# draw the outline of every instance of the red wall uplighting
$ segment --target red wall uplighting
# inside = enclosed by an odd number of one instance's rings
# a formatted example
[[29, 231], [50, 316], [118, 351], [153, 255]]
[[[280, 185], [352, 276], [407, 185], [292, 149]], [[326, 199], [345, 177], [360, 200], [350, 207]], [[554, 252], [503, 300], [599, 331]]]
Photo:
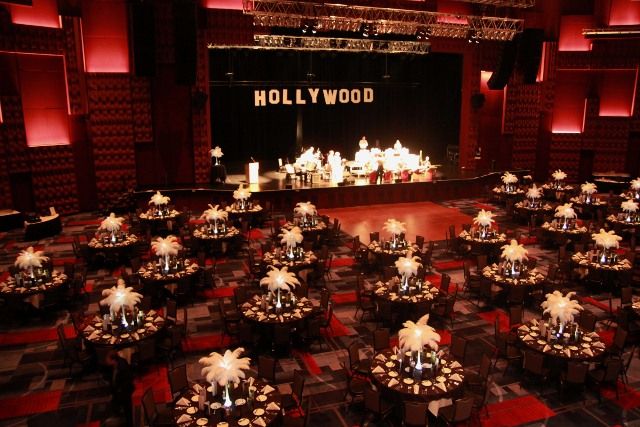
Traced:
[[[470, 5], [461, 2], [455, 1], [439, 0], [437, 3], [437, 11], [441, 13], [446, 13], [455, 15], [459, 15], [463, 16], [472, 14], [471, 11]], [[437, 20], [439, 22], [455, 24], [460, 24], [467, 25], [467, 17], [459, 18], [451, 16], [449, 17], [438, 17]]]
[[17, 54], [20, 85], [20, 94], [22, 101], [25, 130], [28, 147], [59, 145], [67, 145], [70, 141], [68, 121], [68, 108], [64, 60], [62, 56], [54, 55], [43, 55]]
[[609, 15], [609, 25], [640, 25], [640, 2], [636, 0], [611, 0], [611, 5]]
[[83, 42], [85, 61], [86, 72], [125, 73], [129, 72], [128, 24], [127, 19], [127, 8], [124, 0], [83, 0], [82, 7], [82, 20]]
[[202, 0], [202, 6], [205, 8], [216, 9], [239, 10], [243, 10], [242, 0]]
[[635, 70], [608, 70], [604, 71], [601, 77], [599, 88], [599, 95], [600, 101], [599, 112], [599, 116], [620, 117], [630, 117], [633, 113], [633, 107], [638, 75], [637, 69]]
[[587, 86], [588, 77], [587, 73], [582, 72], [558, 71], [554, 104], [553, 108], [552, 133], [582, 133], [584, 125]]
[[558, 46], [558, 51], [587, 51], [591, 50], [591, 41], [585, 38], [582, 34], [582, 30], [585, 28], [593, 28], [593, 15], [575, 15], [571, 16], [561, 16]]
[[55, 28], [60, 28], [60, 20], [58, 11], [57, 0], [33, 0], [32, 6], [10, 5], [11, 20], [14, 24], [18, 24], [36, 26]]

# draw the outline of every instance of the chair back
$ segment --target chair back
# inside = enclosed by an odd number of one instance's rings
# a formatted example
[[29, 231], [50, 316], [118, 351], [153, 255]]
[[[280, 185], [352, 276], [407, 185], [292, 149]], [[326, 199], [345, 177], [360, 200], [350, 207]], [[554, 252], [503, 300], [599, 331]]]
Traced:
[[186, 364], [175, 368], [169, 371], [169, 382], [172, 395], [174, 396], [189, 387], [187, 375]]
[[466, 350], [468, 341], [464, 337], [457, 335], [452, 335], [451, 339], [451, 343], [450, 352], [461, 364], [464, 364], [466, 356]]
[[473, 408], [474, 400], [471, 396], [466, 398], [459, 399], [454, 402], [454, 411], [453, 422], [458, 423], [469, 419], [471, 416]]
[[292, 394], [296, 399], [298, 403], [302, 403], [303, 391], [304, 393], [305, 378], [301, 370], [295, 370], [294, 372], [292, 388]]
[[521, 286], [515, 285], [510, 287], [509, 292], [507, 298], [507, 302], [509, 305], [516, 304], [520, 305], [524, 304], [524, 300], [526, 295], [527, 290], [527, 286]]
[[158, 414], [154, 399], [152, 388], [147, 388], [143, 395], [142, 400], [142, 404], [146, 420], [149, 425], [154, 425]]
[[632, 304], [633, 289], [630, 287], [624, 287], [620, 290], [621, 294], [621, 298], [620, 302], [621, 306], [626, 306]]
[[415, 243], [419, 250], [420, 251], [424, 250], [423, 249], [424, 244], [425, 240], [424, 236], [418, 235], [416, 235], [416, 238]]
[[365, 410], [372, 412], [376, 414], [381, 413], [381, 403], [380, 405], [381, 396], [380, 392], [372, 387], [371, 385], [367, 385], [364, 390], [364, 402]]
[[274, 329], [273, 342], [276, 348], [286, 348], [289, 346], [291, 338], [291, 327], [287, 324], [275, 324]]
[[476, 271], [480, 271], [485, 268], [488, 264], [488, 258], [487, 254], [478, 254], [476, 260], [477, 258]]
[[320, 301], [320, 307], [326, 312], [328, 309], [331, 293], [328, 289], [324, 288], [323, 288], [321, 292]]
[[68, 350], [67, 347], [67, 343], [64, 331], [64, 326], [61, 322], [57, 327], [56, 329], [59, 342], [61, 348], [65, 354]]
[[418, 402], [404, 401], [404, 424], [412, 426], [427, 426], [428, 416], [427, 412], [428, 406], [428, 402]]
[[470, 271], [470, 261], [468, 260], [464, 260], [463, 263], [463, 269], [465, 281], [469, 279], [471, 274]]
[[380, 239], [380, 235], [378, 231], [374, 232], [370, 232], [370, 242], [378, 241], [379, 243]]
[[447, 294], [449, 293], [449, 287], [451, 280], [451, 276], [446, 273], [442, 273], [441, 278], [440, 288], [439, 288], [441, 292], [443, 292]]
[[386, 349], [390, 348], [390, 333], [389, 329], [385, 328], [380, 328], [373, 331], [373, 347], [376, 352]]
[[248, 298], [247, 293], [247, 288], [243, 286], [237, 286], [233, 288], [233, 293], [236, 306], [240, 307], [240, 306], [246, 302]]
[[575, 361], [570, 361], [568, 367], [566, 381], [575, 384], [584, 384], [587, 376], [589, 365], [584, 363]]
[[509, 306], [509, 326], [512, 327], [514, 326], [522, 323], [523, 315], [523, 307], [520, 305]]
[[541, 375], [543, 373], [544, 365], [544, 355], [540, 353], [531, 351], [525, 351], [524, 354], [523, 369], [537, 375]]
[[390, 280], [397, 275], [397, 268], [394, 266], [388, 265], [384, 265], [383, 268], [383, 279], [385, 282]]
[[623, 350], [625, 346], [628, 334], [628, 331], [622, 328], [623, 327], [618, 327], [614, 336], [613, 343], [613, 345], [616, 349]]
[[491, 366], [491, 359], [485, 352], [482, 357], [478, 373], [481, 378], [486, 382], [488, 378], [490, 372]]
[[550, 264], [548, 267], [546, 279], [548, 282], [553, 283], [557, 280], [558, 266], [557, 264]]
[[582, 330], [586, 332], [594, 332], [597, 320], [595, 315], [591, 311], [583, 310], [580, 315], [579, 321], [579, 325]]
[[166, 303], [166, 313], [165, 318], [170, 322], [176, 323], [177, 319], [177, 303], [176, 301], [172, 299], [168, 299]]
[[156, 344], [154, 340], [150, 339], [146, 339], [139, 341], [136, 347], [136, 352], [138, 363], [148, 362], [154, 360], [156, 356]]
[[274, 358], [266, 355], [260, 355], [258, 358], [258, 376], [268, 381], [275, 383], [276, 379], [275, 371], [276, 369], [276, 362]]
[[605, 370], [605, 374], [603, 380], [605, 382], [612, 383], [616, 383], [617, 379], [621, 372], [623, 363], [622, 359], [616, 357], [612, 357], [607, 359], [605, 363], [606, 367]]
[[351, 367], [354, 368], [360, 361], [360, 356], [359, 351], [361, 347], [360, 343], [354, 342], [348, 348], [349, 362]]

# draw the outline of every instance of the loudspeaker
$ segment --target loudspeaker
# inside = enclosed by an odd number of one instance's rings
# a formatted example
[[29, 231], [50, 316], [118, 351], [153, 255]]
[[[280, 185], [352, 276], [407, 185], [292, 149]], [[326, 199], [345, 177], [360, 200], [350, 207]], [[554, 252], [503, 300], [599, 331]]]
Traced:
[[156, 67], [155, 66], [156, 61], [155, 38], [155, 26], [153, 2], [147, 2], [137, 1], [131, 4], [131, 13], [134, 71], [136, 76], [147, 77], [155, 76]]
[[517, 53], [518, 35], [513, 40], [506, 42], [504, 46], [497, 66], [488, 81], [487, 84], [490, 89], [503, 89], [507, 83], [513, 70], [515, 64]]
[[525, 29], [522, 34], [518, 54], [518, 68], [523, 75], [523, 82], [526, 84], [535, 84], [542, 55], [542, 49], [544, 38], [544, 29], [539, 29], [532, 28], [528, 29]]
[[196, 80], [197, 40], [197, 6], [195, 0], [173, 0], [173, 7], [174, 21], [175, 51], [176, 83], [186, 85], [194, 85]]

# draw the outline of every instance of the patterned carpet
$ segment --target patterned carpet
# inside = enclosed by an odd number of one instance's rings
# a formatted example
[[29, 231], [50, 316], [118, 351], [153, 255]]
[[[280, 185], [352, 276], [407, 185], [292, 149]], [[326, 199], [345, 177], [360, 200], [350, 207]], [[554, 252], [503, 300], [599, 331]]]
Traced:
[[[97, 426], [112, 415], [108, 383], [96, 370], [70, 379], [57, 343], [55, 326], [65, 324], [69, 335], [74, 334], [68, 309], [83, 309], [89, 313], [97, 311], [101, 290], [113, 286], [125, 267], [98, 266], [88, 271], [85, 305], [64, 306], [18, 319], [2, 315], [0, 329], [0, 425]], [[346, 376], [341, 364], [347, 360], [346, 348], [355, 341], [365, 344], [364, 356], [372, 355], [372, 332], [377, 326], [377, 322], [355, 319], [355, 284], [357, 276], [350, 246], [351, 236], [345, 234], [330, 248], [334, 256], [331, 272], [325, 286], [333, 292], [335, 318], [321, 345], [294, 347], [289, 354], [278, 359], [277, 372], [283, 378], [291, 377], [294, 370], [301, 370], [306, 374], [305, 395], [311, 401], [310, 426], [352, 426], [360, 423], [363, 415], [363, 403], [347, 404], [344, 399]], [[585, 392], [561, 394], [557, 382], [522, 381], [522, 372], [517, 368], [504, 372], [505, 364], [501, 361], [492, 372], [488, 402], [489, 418], [483, 413], [479, 423], [488, 426], [544, 425], [570, 426], [640, 425], [640, 364], [634, 356], [628, 372], [629, 386], [620, 385], [620, 399], [616, 399], [615, 390], [604, 390], [600, 402], [595, 389], [587, 387]], [[218, 288], [197, 295], [193, 303], [185, 305], [188, 313], [188, 335], [182, 346], [184, 354], [173, 361], [174, 366], [187, 363], [189, 379], [201, 379], [198, 359], [212, 351], [234, 345], [222, 336], [217, 300], [221, 296], [230, 302], [232, 287], [242, 285], [248, 267], [245, 260], [223, 257], [216, 261], [217, 273], [223, 282]], [[464, 296], [456, 301], [453, 331], [447, 322], [436, 322], [435, 327], [447, 338], [453, 333], [469, 340], [464, 368], [477, 369], [483, 352], [491, 351], [493, 340], [493, 320], [496, 316], [506, 323], [508, 318], [503, 306], [489, 306]], [[33, 245], [51, 255], [57, 268], [62, 269], [65, 262], [76, 262], [72, 247], [73, 236], [97, 229], [100, 220], [96, 214], [80, 214], [64, 219], [63, 235], [34, 242], [24, 242], [20, 231], [0, 233], [0, 271], [6, 271], [20, 249]], [[557, 250], [539, 248], [528, 234], [527, 228], [507, 217], [503, 209], [484, 200], [454, 200], [440, 205], [473, 217], [480, 208], [492, 208], [502, 230], [520, 230], [530, 255], [537, 259], [538, 268], [544, 272], [549, 264], [557, 262]], [[139, 404], [143, 389], [153, 387], [156, 401], [170, 401], [166, 362], [158, 361], [136, 370], [135, 419], [142, 425], [142, 416]], [[434, 271], [427, 277], [437, 285], [441, 273], [446, 272], [461, 289], [463, 282], [462, 261], [448, 252], [444, 241], [437, 241], [434, 257]], [[251, 245], [257, 247], [270, 234], [269, 227], [252, 231]], [[595, 305], [587, 304], [587, 308], [598, 313], [598, 301], [605, 297], [578, 287], [579, 296], [592, 296]], [[527, 306], [524, 319], [540, 317], [539, 310]], [[429, 230], [412, 230], [412, 234], [434, 236]], [[401, 420], [395, 413], [387, 421], [398, 426]], [[278, 385], [282, 393], [290, 390], [289, 383]], [[311, 298], [319, 299], [319, 289], [310, 290]], [[372, 272], [366, 275], [369, 281], [377, 281], [377, 274]], [[394, 205], [385, 207], [389, 217], [393, 217]], [[612, 337], [615, 324], [603, 334]], [[434, 417], [430, 422], [434, 425], [445, 425]], [[368, 242], [368, 236], [360, 236], [363, 242]], [[371, 421], [370, 425], [384, 424]], [[614, 307], [620, 302], [614, 299]]]

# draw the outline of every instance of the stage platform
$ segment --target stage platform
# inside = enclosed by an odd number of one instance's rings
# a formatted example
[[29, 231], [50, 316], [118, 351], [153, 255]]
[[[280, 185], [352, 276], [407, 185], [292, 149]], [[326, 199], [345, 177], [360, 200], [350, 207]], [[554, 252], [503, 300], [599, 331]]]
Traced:
[[[500, 182], [501, 171], [482, 173], [466, 170], [442, 169], [430, 179], [424, 179], [408, 182], [372, 184], [366, 178], [357, 178], [354, 182], [338, 185], [325, 181], [306, 183], [296, 180], [286, 180], [285, 175], [276, 171], [268, 172], [260, 176], [260, 183], [249, 185], [253, 200], [264, 204], [268, 199], [275, 210], [288, 212], [299, 201], [310, 201], [320, 208], [335, 208], [400, 203], [447, 200], [461, 198], [478, 197], [489, 194], [491, 189]], [[171, 197], [171, 203], [180, 209], [185, 207], [197, 211], [204, 209], [209, 203], [218, 204], [223, 201], [229, 203], [233, 202], [232, 195], [240, 183], [245, 184], [244, 175], [228, 175], [226, 183], [199, 187], [180, 186], [158, 187], [135, 190], [134, 197], [138, 207], [145, 209], [153, 192], [159, 190], [165, 195]], [[511, 171], [521, 176], [529, 171]]]

